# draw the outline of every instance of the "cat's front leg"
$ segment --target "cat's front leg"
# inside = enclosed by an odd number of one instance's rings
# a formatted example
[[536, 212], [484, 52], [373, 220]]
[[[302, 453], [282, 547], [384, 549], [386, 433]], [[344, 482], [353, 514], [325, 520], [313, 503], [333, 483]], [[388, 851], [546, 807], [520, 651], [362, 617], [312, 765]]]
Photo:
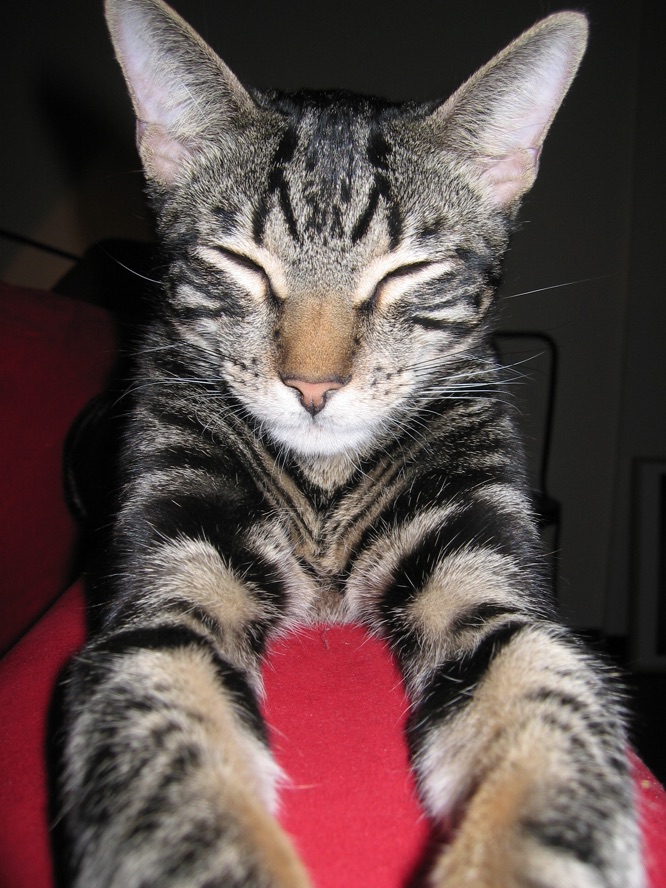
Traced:
[[74, 665], [68, 688], [69, 727], [65, 753], [64, 815], [72, 849], [72, 883], [80, 888], [223, 888], [306, 888], [311, 884], [290, 843], [272, 816], [279, 773], [269, 751], [257, 702], [259, 687], [258, 641], [275, 615], [258, 586], [244, 581], [208, 542], [178, 538], [146, 552], [125, 576], [142, 593], [122, 596], [99, 635], [88, 644]]
[[514, 616], [487, 628], [466, 644], [460, 638], [448, 648], [450, 655], [422, 671], [416, 680], [410, 736], [415, 764], [426, 805], [435, 818], [453, 823], [453, 840], [434, 868], [431, 884], [437, 888], [639, 888], [643, 885], [638, 833], [621, 719], [601, 675], [582, 651], [560, 630], [548, 625], [523, 622]]
[[[550, 618], [545, 595], [531, 561], [474, 541], [474, 525], [457, 522], [454, 533], [443, 526], [430, 535], [414, 534], [417, 519], [389, 530], [362, 557], [350, 587], [357, 603], [390, 642], [401, 664], [412, 705], [408, 736], [422, 799], [434, 822], [449, 830], [451, 839], [430, 873], [434, 888], [642, 888], [644, 881], [622, 710], [604, 669], [568, 633]], [[453, 537], [458, 548], [446, 544]]]

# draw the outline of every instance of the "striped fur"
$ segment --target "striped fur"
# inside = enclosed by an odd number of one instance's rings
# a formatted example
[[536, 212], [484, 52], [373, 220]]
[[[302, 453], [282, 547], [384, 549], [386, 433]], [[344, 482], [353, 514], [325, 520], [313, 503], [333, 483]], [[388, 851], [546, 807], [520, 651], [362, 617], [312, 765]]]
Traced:
[[82, 888], [153, 886], [307, 886], [309, 879], [273, 817], [280, 774], [270, 755], [259, 710], [261, 655], [270, 636], [313, 621], [359, 621], [388, 640], [401, 667], [412, 703], [408, 740], [424, 804], [435, 821], [455, 825], [455, 840], [434, 864], [430, 884], [450, 888], [641, 888], [643, 881], [622, 711], [608, 674], [556, 621], [525, 478], [524, 461], [489, 338], [501, 265], [522, 195], [532, 184], [545, 134], [579, 64], [587, 34], [582, 16], [557, 13], [525, 33], [444, 103], [401, 105], [339, 93], [284, 93], [249, 91], [162, 0], [106, 0], [107, 19], [138, 117], [137, 136], [166, 263], [163, 295], [138, 355], [130, 425], [124, 449], [124, 480], [107, 563], [93, 583], [105, 604], [97, 631], [74, 665], [68, 688], [63, 814], [72, 845], [71, 882]]

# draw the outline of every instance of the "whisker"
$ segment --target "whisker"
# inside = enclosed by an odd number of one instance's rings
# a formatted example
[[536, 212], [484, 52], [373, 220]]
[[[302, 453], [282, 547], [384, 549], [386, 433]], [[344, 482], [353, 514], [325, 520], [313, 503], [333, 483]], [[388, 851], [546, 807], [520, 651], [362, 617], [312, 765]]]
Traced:
[[513, 299], [538, 293], [547, 291], [553, 289], [563, 288], [590, 282], [602, 280], [608, 280], [611, 276], [606, 274], [584, 278], [557, 284], [550, 285], [521, 292], [520, 293], [506, 294], [501, 297], [504, 299]]
[[100, 244], [100, 249], [106, 254], [108, 258], [133, 275], [154, 284], [161, 285], [164, 283], [159, 279], [154, 279], [142, 274], [128, 266], [107, 250]]

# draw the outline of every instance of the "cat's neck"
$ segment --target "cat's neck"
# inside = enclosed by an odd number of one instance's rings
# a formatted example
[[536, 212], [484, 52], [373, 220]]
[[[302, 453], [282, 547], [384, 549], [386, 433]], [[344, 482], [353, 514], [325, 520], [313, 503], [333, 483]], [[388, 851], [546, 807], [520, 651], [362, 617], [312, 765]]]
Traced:
[[343, 453], [334, 455], [305, 457], [299, 456], [294, 458], [294, 462], [308, 483], [314, 487], [320, 489], [325, 493], [330, 494], [346, 484], [358, 469], [360, 460], [360, 455], [351, 456]]

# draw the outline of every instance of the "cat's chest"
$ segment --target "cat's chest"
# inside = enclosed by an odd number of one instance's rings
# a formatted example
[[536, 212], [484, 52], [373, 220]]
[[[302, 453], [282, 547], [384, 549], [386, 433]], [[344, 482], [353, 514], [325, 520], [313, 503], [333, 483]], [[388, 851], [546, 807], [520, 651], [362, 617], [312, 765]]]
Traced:
[[359, 472], [345, 485], [328, 495], [318, 492], [314, 496], [311, 486], [299, 484], [294, 476], [284, 476], [265, 493], [275, 518], [283, 529], [285, 543], [308, 575], [323, 590], [329, 588], [342, 591], [354, 557], [373, 535], [377, 526], [391, 514], [392, 506], [408, 484], [403, 465], [390, 458], [373, 465], [369, 471]]

